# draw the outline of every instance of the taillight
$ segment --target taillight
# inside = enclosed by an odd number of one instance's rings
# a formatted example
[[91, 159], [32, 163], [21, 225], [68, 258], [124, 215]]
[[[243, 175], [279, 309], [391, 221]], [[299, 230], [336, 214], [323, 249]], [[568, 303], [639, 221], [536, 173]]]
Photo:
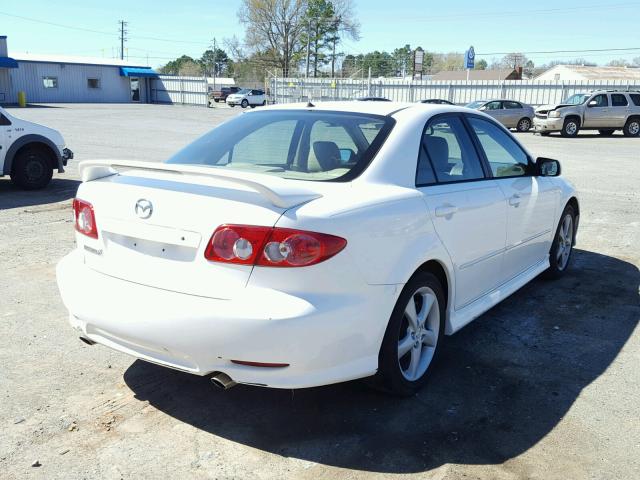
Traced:
[[77, 199], [73, 199], [74, 222], [76, 231], [89, 237], [97, 239], [98, 235], [93, 206], [89, 203], [85, 201]]
[[320, 233], [290, 229], [240, 225], [222, 225], [216, 229], [205, 251], [205, 257], [212, 261], [240, 264], [276, 267], [299, 267], [313, 265], [324, 261], [338, 253], [346, 246], [347, 241], [341, 237]]

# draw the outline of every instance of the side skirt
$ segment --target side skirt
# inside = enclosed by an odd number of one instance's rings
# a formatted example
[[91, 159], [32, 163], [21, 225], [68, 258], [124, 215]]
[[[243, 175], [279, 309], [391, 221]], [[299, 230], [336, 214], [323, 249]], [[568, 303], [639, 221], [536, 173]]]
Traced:
[[550, 267], [548, 255], [547, 257], [515, 277], [492, 290], [472, 303], [457, 311], [452, 311], [444, 334], [451, 335], [497, 304], [515, 292], [523, 286]]

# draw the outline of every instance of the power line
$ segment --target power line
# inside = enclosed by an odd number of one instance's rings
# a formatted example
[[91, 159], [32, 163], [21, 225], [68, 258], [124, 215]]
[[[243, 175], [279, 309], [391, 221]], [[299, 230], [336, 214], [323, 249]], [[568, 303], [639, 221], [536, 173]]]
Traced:
[[564, 50], [546, 51], [533, 51], [513, 52], [515, 51], [507, 52], [476, 53], [476, 56], [508, 55], [513, 54], [525, 54], [529, 55], [540, 54], [547, 54], [570, 53], [579, 53], [602, 52], [608, 52], [631, 51], [636, 51], [640, 50], [640, 47], [630, 47], [626, 48], [595, 49]]

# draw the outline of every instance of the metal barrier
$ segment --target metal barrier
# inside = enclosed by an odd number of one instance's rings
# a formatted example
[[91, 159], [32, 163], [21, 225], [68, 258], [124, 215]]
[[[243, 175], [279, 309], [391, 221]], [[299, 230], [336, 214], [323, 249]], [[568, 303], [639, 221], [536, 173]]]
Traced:
[[157, 78], [153, 78], [151, 84], [151, 103], [208, 106], [208, 86], [206, 78], [200, 77], [189, 77], [179, 76], [161, 75]]
[[556, 82], [552, 81], [424, 81], [393, 79], [307, 78], [286, 78], [272, 77], [267, 81], [271, 103], [305, 102], [310, 99], [318, 101], [351, 100], [367, 96], [383, 97], [394, 101], [415, 102], [425, 99], [435, 98], [444, 99], [457, 104], [465, 104], [475, 100], [510, 99], [533, 105], [537, 105], [560, 102], [572, 94], [602, 89], [640, 90], [640, 81], [614, 80], [601, 80]]

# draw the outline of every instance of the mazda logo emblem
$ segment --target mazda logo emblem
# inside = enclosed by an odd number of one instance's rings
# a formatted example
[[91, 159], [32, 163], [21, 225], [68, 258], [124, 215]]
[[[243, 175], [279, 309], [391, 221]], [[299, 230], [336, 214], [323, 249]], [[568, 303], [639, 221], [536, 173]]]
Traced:
[[142, 219], [147, 219], [152, 215], [153, 211], [153, 207], [152, 203], [148, 200], [144, 199], [141, 199], [136, 202], [135, 207], [135, 212], [138, 217]]

